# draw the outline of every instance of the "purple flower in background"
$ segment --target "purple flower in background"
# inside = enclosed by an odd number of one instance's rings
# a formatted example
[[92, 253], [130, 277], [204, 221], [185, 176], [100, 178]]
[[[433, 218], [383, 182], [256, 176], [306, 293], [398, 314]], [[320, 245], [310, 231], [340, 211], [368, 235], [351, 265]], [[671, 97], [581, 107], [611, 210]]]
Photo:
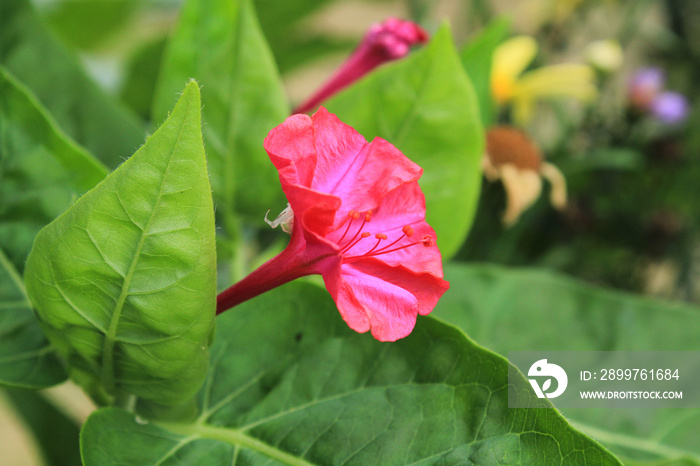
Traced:
[[654, 100], [662, 90], [665, 84], [665, 74], [663, 70], [657, 67], [651, 67], [642, 69], [636, 73], [630, 82], [629, 89], [629, 97], [631, 105], [639, 110], [648, 111]]
[[656, 96], [651, 103], [651, 114], [656, 118], [666, 123], [673, 124], [677, 124], [682, 122], [686, 119], [688, 112], [688, 102], [685, 96], [676, 92], [665, 91]]
[[401, 58], [409, 53], [411, 46], [426, 43], [429, 38], [428, 33], [415, 23], [395, 18], [390, 18], [381, 23], [375, 24], [369, 28], [359, 46], [334, 75], [313, 96], [293, 110], [292, 114], [308, 112], [316, 110], [319, 104], [334, 94], [384, 63]]

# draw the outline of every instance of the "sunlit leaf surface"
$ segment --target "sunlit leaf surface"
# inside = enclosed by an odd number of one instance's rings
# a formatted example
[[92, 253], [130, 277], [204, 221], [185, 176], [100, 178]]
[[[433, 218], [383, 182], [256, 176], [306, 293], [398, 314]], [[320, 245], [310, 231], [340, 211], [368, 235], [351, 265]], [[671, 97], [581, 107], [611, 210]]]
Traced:
[[209, 358], [208, 343], [213, 326], [215, 299], [215, 254], [213, 209], [200, 128], [200, 102], [197, 82], [192, 81], [187, 86], [172, 114], [153, 136], [127, 161], [38, 234], [25, 270], [27, 290], [49, 340], [69, 363], [81, 383], [94, 394], [100, 386], [107, 394], [118, 399], [131, 395], [164, 404], [177, 404], [186, 400], [198, 389], [206, 373]]

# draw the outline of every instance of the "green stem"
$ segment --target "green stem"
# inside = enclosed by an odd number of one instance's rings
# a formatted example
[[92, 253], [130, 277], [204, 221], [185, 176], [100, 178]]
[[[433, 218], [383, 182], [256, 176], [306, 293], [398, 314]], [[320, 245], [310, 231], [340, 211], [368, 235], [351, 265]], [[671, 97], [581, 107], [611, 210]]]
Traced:
[[216, 427], [198, 424], [156, 423], [160, 427], [183, 436], [216, 440], [240, 447], [245, 448], [261, 453], [269, 458], [291, 466], [312, 466], [313, 464], [261, 441], [248, 435], [237, 429]]

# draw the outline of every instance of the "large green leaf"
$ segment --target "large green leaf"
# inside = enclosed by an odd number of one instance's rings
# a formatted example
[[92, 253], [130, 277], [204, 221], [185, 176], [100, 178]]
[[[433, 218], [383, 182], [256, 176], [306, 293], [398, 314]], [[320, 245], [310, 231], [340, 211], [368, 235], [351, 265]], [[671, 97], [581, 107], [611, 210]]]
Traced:
[[426, 196], [427, 220], [436, 231], [439, 245], [444, 257], [452, 257], [464, 240], [469, 229], [476, 210], [481, 180], [480, 166], [483, 147], [483, 131], [478, 112], [477, 100], [454, 47], [448, 26], [443, 26], [426, 48], [399, 62], [383, 67], [349, 88], [328, 102], [326, 107], [369, 139], [380, 136], [393, 144], [424, 169], [420, 184]]
[[17, 270], [21, 273], [35, 235], [43, 227], [68, 208], [75, 198], [94, 186], [108, 174], [106, 168], [64, 134], [27, 88], [21, 84], [0, 65], [0, 200], [0, 247], [5, 250]]
[[222, 226], [226, 229], [236, 210], [260, 219], [268, 209], [280, 209], [285, 206], [276, 171], [263, 148], [263, 140], [269, 131], [284, 120], [289, 110], [273, 59], [260, 29], [250, 0], [219, 0], [204, 2], [197, 0], [187, 0], [181, 12], [180, 21], [167, 47], [158, 83], [153, 112], [154, 120], [159, 121], [165, 117], [182, 82], [189, 77], [195, 77], [202, 85], [204, 134], [207, 145], [212, 186], [218, 215], [223, 218]]
[[43, 334], [29, 304], [20, 275], [7, 258], [0, 246], [0, 385], [37, 389], [57, 384], [65, 380], [66, 374], [59, 360]]
[[30, 388], [41, 388], [61, 382], [66, 376], [61, 364], [41, 331], [27, 299], [21, 277], [22, 270], [36, 233], [68, 207], [75, 198], [99, 182], [107, 173], [106, 169], [90, 155], [64, 135], [28, 90], [0, 67], [0, 348], [0, 384]]
[[487, 127], [494, 123], [493, 98], [491, 92], [491, 71], [493, 54], [498, 45], [504, 40], [509, 31], [510, 21], [504, 17], [495, 20], [490, 24], [478, 35], [470, 40], [463, 48], [460, 55], [463, 65], [473, 84], [479, 103], [480, 112], [483, 125]]
[[[124, 411], [108, 407], [90, 416], [81, 433], [81, 451], [86, 465], [134, 464], [287, 464], [294, 465], [325, 464], [389, 465], [396, 464], [593, 464], [619, 464], [605, 449], [572, 428], [547, 401], [540, 402], [551, 409], [508, 409], [508, 365], [506, 360], [472, 343], [461, 331], [430, 318], [420, 318], [413, 335], [396, 343], [382, 343], [349, 330], [326, 291], [307, 283], [291, 283], [246, 303], [218, 318], [218, 338], [212, 349], [212, 369], [199, 397], [201, 416], [191, 423], [150, 423]], [[529, 384], [523, 377], [514, 382], [517, 388]]]
[[76, 378], [97, 397], [100, 387], [118, 401], [131, 395], [169, 405], [183, 402], [196, 392], [205, 377], [208, 363], [208, 343], [213, 326], [215, 302], [215, 253], [213, 209], [200, 126], [200, 98], [196, 82], [192, 81], [187, 86], [172, 114], [142, 148], [56, 220], [39, 232], [25, 269], [25, 278], [28, 294], [49, 339], [68, 363]]
[[[463, 266], [453, 265], [446, 268], [446, 277], [453, 283], [462, 283], [445, 294], [433, 314], [458, 325], [487, 347], [504, 355], [511, 351], [700, 351], [700, 308], [676, 304], [598, 288], [548, 271], [531, 269], [511, 270], [494, 266]], [[700, 409], [638, 409], [600, 410], [592, 409], [564, 410], [564, 414], [576, 425], [622, 456], [633, 459], [629, 464], [700, 464], [700, 446], [697, 442], [697, 433], [700, 429]]]
[[0, 5], [0, 63], [31, 89], [69, 135], [92, 152], [111, 168], [115, 167], [144, 142], [145, 132], [139, 120], [104, 92], [87, 77], [77, 60], [66, 48], [55, 39], [37, 17], [27, 0], [1, 0]]

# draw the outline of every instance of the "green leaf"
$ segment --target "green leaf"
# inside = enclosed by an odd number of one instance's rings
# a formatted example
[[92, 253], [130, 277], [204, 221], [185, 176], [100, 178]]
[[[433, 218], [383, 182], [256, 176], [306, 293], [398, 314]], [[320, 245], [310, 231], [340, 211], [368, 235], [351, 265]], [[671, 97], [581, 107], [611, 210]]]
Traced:
[[154, 120], [159, 121], [164, 118], [182, 82], [189, 77], [195, 77], [202, 85], [204, 135], [207, 145], [212, 186], [218, 215], [223, 218], [222, 226], [227, 229], [235, 211], [246, 213], [259, 220], [269, 208], [283, 208], [284, 203], [277, 172], [263, 148], [263, 141], [268, 132], [288, 115], [289, 109], [273, 59], [260, 29], [250, 0], [220, 0], [205, 2], [191, 0], [186, 2], [181, 12], [180, 21], [167, 47], [157, 88], [153, 111]]
[[[88, 419], [81, 434], [81, 449], [85, 465], [134, 464], [282, 464], [297, 465], [320, 464], [526, 464], [619, 464], [605, 449], [575, 430], [553, 409], [508, 409], [508, 361], [470, 342], [461, 331], [430, 318], [420, 318], [413, 335], [396, 343], [382, 343], [349, 330], [326, 291], [307, 283], [291, 283], [241, 305], [217, 318], [218, 338], [212, 349], [212, 369], [199, 397], [201, 416], [192, 423], [150, 423], [113, 407], [96, 412]], [[519, 387], [530, 386], [523, 377], [514, 384]]]
[[129, 59], [126, 65], [125, 76], [120, 93], [122, 100], [145, 120], [150, 118], [156, 87], [157, 79], [167, 39], [164, 35], [142, 45]]
[[99, 182], [107, 173], [106, 169], [89, 154], [65, 136], [29, 91], [0, 66], [0, 213], [0, 384], [29, 388], [42, 388], [59, 383], [66, 378], [65, 371], [43, 334], [27, 299], [21, 277], [25, 261], [37, 232], [72, 204], [74, 199]]
[[14, 266], [20, 273], [37, 232], [71, 205], [75, 198], [94, 186], [108, 174], [106, 168], [64, 134], [29, 90], [0, 66], [0, 200], [0, 247], [5, 250]]
[[[598, 288], [548, 271], [531, 269], [511, 270], [494, 266], [465, 266], [453, 265], [446, 268], [445, 276], [453, 283], [462, 283], [466, 286], [453, 287], [439, 302], [432, 314], [459, 326], [487, 347], [504, 355], [512, 351], [700, 351], [700, 309], [688, 305], [666, 302]], [[581, 430], [590, 434], [617, 454], [646, 465], [668, 460], [670, 464], [700, 464], [700, 446], [697, 442], [697, 433], [700, 429], [700, 409], [678, 409], [602, 410], [590, 408], [577, 410], [565, 410], [564, 414]]]
[[338, 95], [327, 103], [327, 108], [370, 140], [378, 136], [390, 142], [424, 169], [420, 184], [426, 197], [427, 220], [436, 231], [443, 258], [454, 255], [467, 235], [476, 210], [481, 181], [480, 165], [483, 147], [483, 130], [478, 114], [477, 100], [454, 47], [448, 26], [443, 26], [433, 38], [427, 47], [396, 63], [383, 67]]
[[21, 278], [0, 247], [0, 385], [36, 389], [58, 384], [66, 379], [66, 374], [59, 360], [43, 334], [29, 304]]
[[53, 30], [57, 31], [66, 41], [79, 48], [90, 49], [98, 48], [114, 37], [115, 33], [127, 25], [141, 3], [137, 0], [82, 0], [78, 1], [72, 0], [54, 0], [45, 10], [44, 15]]
[[282, 75], [296, 69], [301, 67], [307, 63], [321, 59], [325, 56], [331, 55], [342, 56], [342, 54], [349, 55], [358, 42], [357, 39], [341, 38], [335, 37], [329, 34], [317, 34], [311, 35], [305, 30], [302, 35], [296, 34], [281, 38], [277, 44], [270, 43], [274, 49], [279, 70]]
[[109, 167], [114, 168], [143, 143], [145, 133], [142, 124], [135, 116], [106, 94], [87, 76], [74, 56], [54, 38], [38, 18], [27, 0], [1, 0], [0, 5], [0, 63], [32, 90], [57, 121], [63, 130], [93, 153]]
[[38, 234], [24, 270], [28, 294], [49, 339], [68, 363], [73, 375], [95, 396], [100, 396], [99, 386], [118, 401], [130, 395], [168, 405], [184, 402], [198, 389], [206, 373], [209, 355], [208, 343], [213, 326], [215, 299], [216, 266], [213, 211], [200, 126], [200, 99], [197, 84], [192, 81], [187, 86], [172, 114], [144, 146], [96, 187], [81, 198], [67, 211]]
[[299, 21], [309, 16], [314, 12], [333, 2], [333, 0], [297, 0], [293, 2], [286, 0], [254, 0], [255, 7], [259, 12], [260, 22], [266, 37], [277, 37], [280, 41], [283, 40], [284, 35], [289, 33], [289, 30], [296, 28]]
[[357, 41], [345, 44], [337, 42], [321, 36], [313, 36], [307, 28], [300, 24], [300, 22], [328, 4], [333, 0], [296, 0], [292, 2], [285, 0], [254, 0], [262, 31], [274, 54], [279, 67], [282, 72], [301, 65], [324, 54], [331, 53], [340, 49], [350, 51]]
[[478, 99], [482, 123], [486, 128], [494, 123], [493, 99], [491, 92], [491, 71], [493, 54], [498, 45], [504, 40], [510, 30], [510, 21], [506, 16], [493, 21], [477, 36], [469, 41], [463, 48], [460, 55], [464, 67], [473, 84]]

